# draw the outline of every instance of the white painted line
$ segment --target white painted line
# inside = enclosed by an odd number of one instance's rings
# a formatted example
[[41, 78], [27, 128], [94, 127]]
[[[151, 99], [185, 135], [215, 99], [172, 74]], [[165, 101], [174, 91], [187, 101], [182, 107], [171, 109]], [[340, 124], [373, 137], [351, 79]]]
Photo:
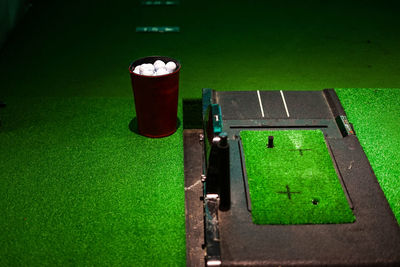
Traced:
[[284, 95], [282, 90], [280, 90], [281, 95], [286, 112], [288, 118], [289, 117], [290, 117], [289, 113], [285, 99]]
[[261, 110], [262, 117], [266, 117], [264, 115], [264, 112], [262, 102], [260, 95], [260, 93], [258, 89], [257, 92], [260, 108]]

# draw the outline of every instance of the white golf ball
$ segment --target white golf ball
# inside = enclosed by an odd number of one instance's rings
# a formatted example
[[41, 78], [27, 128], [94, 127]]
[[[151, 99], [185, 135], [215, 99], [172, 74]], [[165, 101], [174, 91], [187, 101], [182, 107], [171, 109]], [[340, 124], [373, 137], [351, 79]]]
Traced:
[[154, 66], [152, 64], [148, 63], [143, 63], [145, 64], [140, 65], [140, 71], [143, 72], [147, 70], [154, 71]]
[[156, 70], [161, 69], [159, 68], [163, 68], [165, 67], [165, 63], [164, 62], [160, 60], [156, 60], [154, 63], [154, 66]]
[[143, 75], [148, 76], [153, 76], [154, 75], [154, 71], [150, 69], [146, 69], [140, 73]]
[[136, 66], [133, 72], [137, 74], [140, 74], [140, 66]]
[[149, 63], [147, 64], [146, 65], [146, 69], [149, 70], [153, 71], [154, 73], [155, 67], [154, 68], [153, 64]]
[[145, 64], [143, 64], [139, 66], [140, 73], [141, 72], [142, 72], [146, 70], [146, 68]]
[[171, 61], [169, 61], [165, 66], [165, 67], [170, 73], [174, 71], [176, 68], [177, 67], [175, 63]]
[[168, 74], [170, 73], [164, 68], [160, 68], [157, 70], [155, 75], [158, 76]]

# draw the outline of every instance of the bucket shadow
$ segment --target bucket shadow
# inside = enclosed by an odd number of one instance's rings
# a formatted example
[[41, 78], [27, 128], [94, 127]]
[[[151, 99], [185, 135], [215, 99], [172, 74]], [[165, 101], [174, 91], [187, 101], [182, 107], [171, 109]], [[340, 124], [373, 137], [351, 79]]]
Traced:
[[[139, 132], [138, 128], [137, 117], [134, 117], [130, 122], [128, 128], [129, 126], [130, 131], [136, 134], [141, 135]], [[180, 128], [182, 124], [180, 119], [178, 117], [177, 119], [177, 124], [176, 128], [178, 129]]]
[[135, 117], [130, 121], [129, 126], [129, 128], [131, 132], [138, 134], [140, 134], [138, 130], [137, 117]]
[[202, 117], [202, 110], [203, 108], [202, 103], [202, 99], [183, 99], [183, 125], [184, 129], [202, 129], [203, 127], [202, 122], [203, 118]]

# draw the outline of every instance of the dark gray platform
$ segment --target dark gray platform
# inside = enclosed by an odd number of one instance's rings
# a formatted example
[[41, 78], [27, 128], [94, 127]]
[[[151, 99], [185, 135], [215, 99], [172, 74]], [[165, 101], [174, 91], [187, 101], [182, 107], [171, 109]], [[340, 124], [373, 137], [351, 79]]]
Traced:
[[184, 130], [184, 157], [185, 193], [185, 205], [186, 227], [187, 266], [205, 266], [204, 257], [204, 251], [202, 247], [204, 243], [204, 231], [203, 208], [203, 202], [201, 198], [203, 194], [201, 178], [202, 171], [202, 145], [199, 138], [203, 131], [199, 129], [197, 130]]
[[259, 91], [262, 104], [264, 116], [263, 118], [262, 115], [257, 91], [237, 91], [233, 92], [216, 92], [215, 98], [217, 103], [221, 105], [223, 120], [233, 120], [266, 119], [332, 119], [332, 114], [329, 108], [326, 104], [325, 98], [321, 91], [287, 91], [283, 92], [286, 103], [288, 109], [289, 117], [288, 117], [280, 91]]
[[[221, 106], [223, 118], [223, 131], [228, 133], [230, 148], [231, 182], [231, 210], [218, 212], [222, 266], [314, 266], [327, 265], [331, 266], [378, 265], [387, 265], [400, 266], [400, 229], [362, 149], [355, 135], [343, 136], [335, 121], [335, 117], [343, 114], [343, 109], [332, 91], [288, 92], [273, 91], [267, 92], [260, 91], [261, 105], [256, 91], [251, 92], [214, 92], [213, 101]], [[241, 130], [314, 129], [322, 129], [324, 134], [344, 190], [348, 195], [349, 201], [357, 221], [350, 224], [286, 225], [253, 225], [247, 206], [245, 183], [238, 137]], [[189, 138], [185, 135], [185, 170], [194, 167], [186, 161], [201, 151], [195, 138]], [[188, 209], [187, 220], [202, 220], [203, 215]], [[192, 236], [188, 245], [204, 244], [204, 236]], [[195, 177], [185, 176], [190, 185], [202, 174], [200, 165]], [[191, 259], [205, 256], [197, 251], [188, 260], [188, 266], [197, 266]], [[198, 199], [192, 198], [187, 194], [187, 206], [198, 203]], [[285, 100], [288, 112], [283, 105]], [[198, 149], [188, 149], [194, 146]], [[187, 228], [188, 233], [193, 230]], [[202, 193], [200, 188], [197, 194]]]

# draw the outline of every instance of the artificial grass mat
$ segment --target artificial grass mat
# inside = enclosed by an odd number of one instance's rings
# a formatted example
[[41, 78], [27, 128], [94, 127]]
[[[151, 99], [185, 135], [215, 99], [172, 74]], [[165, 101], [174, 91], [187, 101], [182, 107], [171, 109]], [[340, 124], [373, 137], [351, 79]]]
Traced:
[[[282, 131], [242, 131], [240, 135], [243, 147], [251, 201], [252, 213], [252, 219], [255, 224], [309, 224], [332, 223], [349, 223], [354, 222], [355, 218], [349, 206], [334, 167], [321, 130], [286, 130]], [[274, 136], [274, 148], [267, 148], [268, 136]]]
[[167, 266], [185, 266], [185, 230], [182, 126], [173, 135], [160, 139], [148, 139], [130, 131], [128, 125], [134, 114], [133, 98], [6, 98], [7, 107], [0, 110], [1, 125], [0, 130], [0, 206], [2, 213], [0, 220], [0, 266], [70, 265]]
[[399, 163], [400, 153], [400, 89], [368, 89], [352, 88], [350, 89], [335, 89], [344, 108], [349, 120], [354, 126], [356, 134], [367, 156], [379, 183], [398, 222], [400, 225], [400, 167]]

